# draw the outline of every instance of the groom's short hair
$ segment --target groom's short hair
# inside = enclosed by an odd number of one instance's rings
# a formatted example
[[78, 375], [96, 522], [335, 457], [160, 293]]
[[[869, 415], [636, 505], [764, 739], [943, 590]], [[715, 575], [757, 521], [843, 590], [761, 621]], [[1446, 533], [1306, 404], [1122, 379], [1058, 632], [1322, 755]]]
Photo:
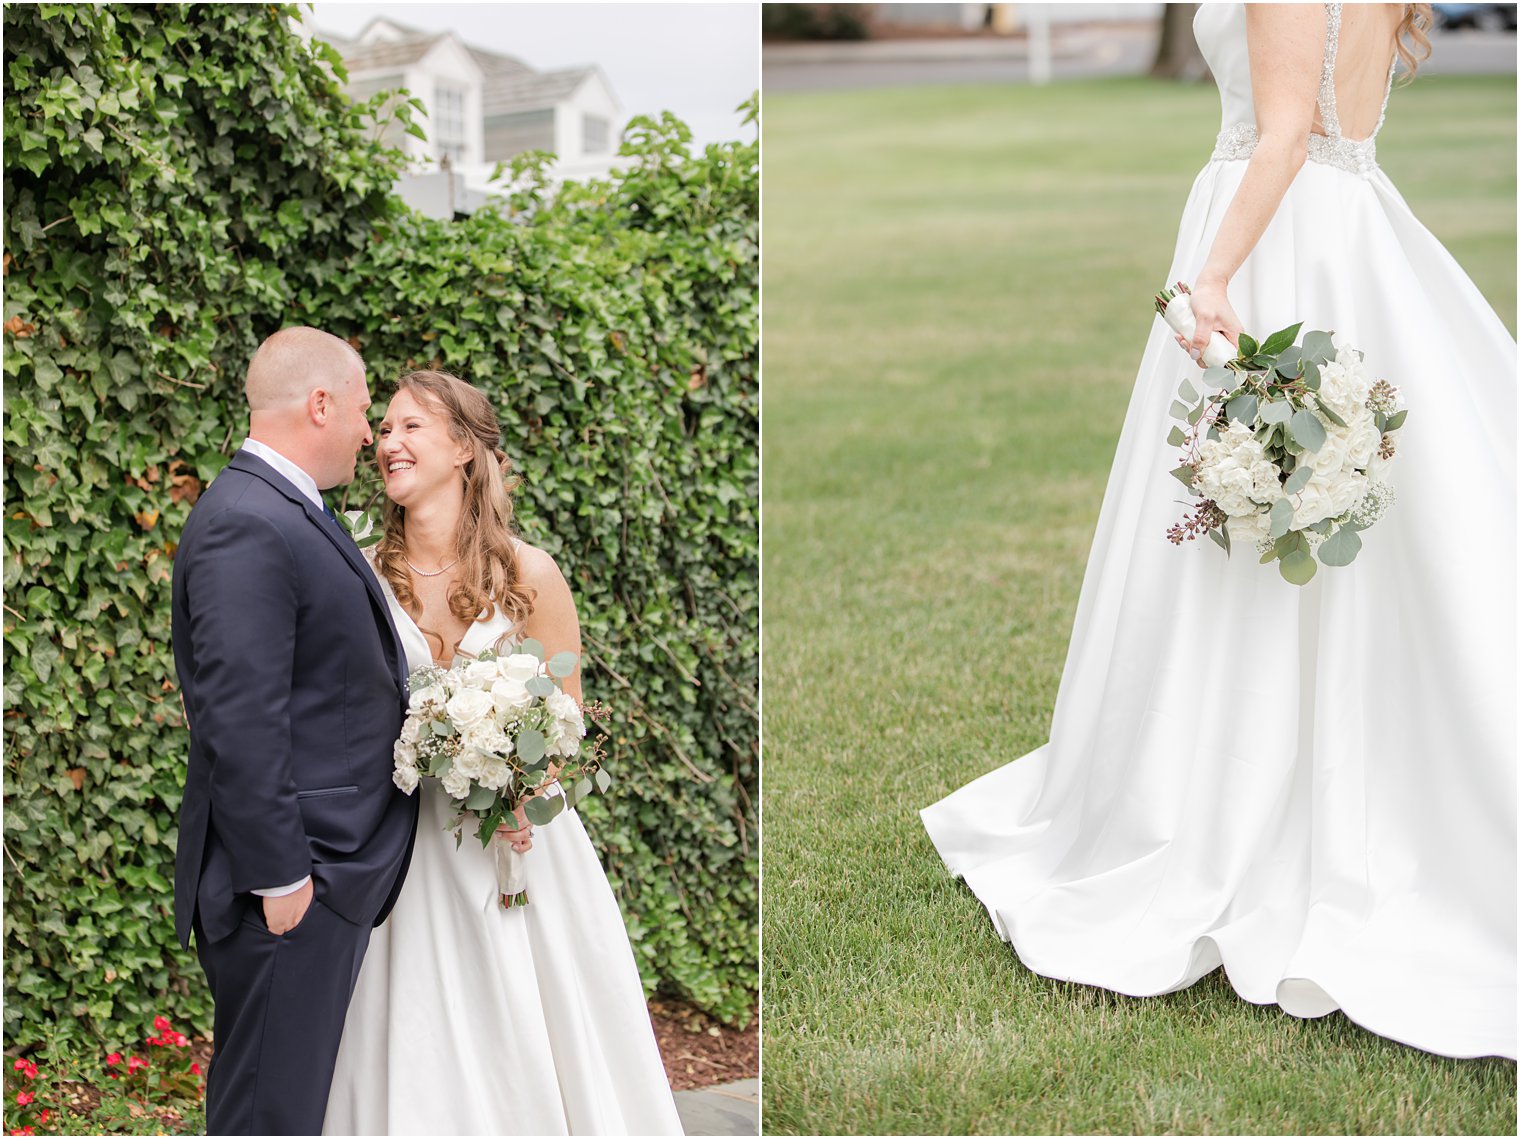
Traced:
[[366, 369], [362, 357], [348, 342], [332, 334], [308, 326], [292, 326], [278, 331], [263, 341], [250, 361], [245, 382], [245, 394], [251, 411], [275, 410], [303, 400], [317, 387], [336, 388], [346, 384], [351, 366], [357, 362], [361, 375]]

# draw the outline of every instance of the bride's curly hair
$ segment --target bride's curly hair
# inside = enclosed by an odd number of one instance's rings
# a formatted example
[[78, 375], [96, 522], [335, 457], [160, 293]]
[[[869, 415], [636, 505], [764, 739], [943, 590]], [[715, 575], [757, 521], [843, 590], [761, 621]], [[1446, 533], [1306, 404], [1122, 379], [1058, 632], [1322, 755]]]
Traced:
[[1405, 13], [1398, 27], [1395, 38], [1398, 55], [1406, 70], [1406, 82], [1413, 79], [1418, 70], [1420, 63], [1429, 58], [1432, 49], [1428, 34], [1434, 24], [1432, 4], [1427, 3], [1405, 4]]
[[[464, 502], [454, 542], [459, 572], [448, 594], [449, 610], [461, 621], [470, 622], [502, 612], [517, 630], [533, 610], [535, 592], [521, 583], [516, 548], [512, 492], [520, 482], [501, 446], [501, 430], [492, 404], [480, 390], [452, 375], [435, 371], [415, 371], [404, 376], [396, 383], [396, 392], [409, 391], [419, 402], [445, 417], [451, 439], [474, 449], [472, 457], [462, 468], [465, 486]], [[406, 509], [387, 499], [383, 514], [384, 536], [376, 547], [376, 563], [401, 605], [415, 617], [419, 615], [406, 561]], [[436, 633], [423, 630], [429, 640], [443, 641]]]

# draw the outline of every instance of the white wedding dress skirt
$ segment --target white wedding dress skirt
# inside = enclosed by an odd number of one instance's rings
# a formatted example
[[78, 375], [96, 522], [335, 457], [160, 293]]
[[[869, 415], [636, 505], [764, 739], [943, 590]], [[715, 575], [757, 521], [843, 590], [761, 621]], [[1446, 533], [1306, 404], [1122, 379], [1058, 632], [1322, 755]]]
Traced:
[[[948, 868], [968, 884], [1024, 964], [1041, 974], [1144, 997], [1185, 988], [1220, 965], [1243, 998], [1308, 1018], [1339, 1010], [1370, 1031], [1452, 1057], [1515, 1056], [1516, 976], [1515, 711], [1515, 343], [1473, 284], [1374, 166], [1359, 172], [1314, 160], [1305, 164], [1260, 241], [1229, 286], [1244, 327], [1259, 338], [1301, 320], [1363, 351], [1370, 372], [1402, 388], [1410, 410], [1392, 469], [1398, 502], [1364, 537], [1361, 556], [1297, 589], [1239, 543], [1230, 559], [1209, 541], [1174, 547], [1164, 537], [1188, 496], [1169, 474], [1178, 453], [1165, 442], [1178, 381], [1198, 371], [1158, 319], [1147, 343], [1102, 506], [1047, 744], [924, 809], [922, 819]], [[1246, 160], [1213, 160], [1193, 183], [1166, 282], [1194, 278], [1247, 166]]]
[[[526, 859], [529, 905], [509, 910], [500, 908], [493, 858], [469, 832], [460, 846], [446, 829], [453, 817], [449, 799], [433, 781], [423, 781], [415, 847], [398, 904], [372, 937], [350, 1005], [323, 1129], [327, 1135], [680, 1135], [681, 1126], [652, 1030], [645, 996], [619, 908], [577, 811], [565, 810], [549, 824], [537, 827]], [[385, 589], [412, 668], [430, 659], [425, 638]], [[499, 618], [472, 626], [460, 649], [476, 655], [507, 629]]]

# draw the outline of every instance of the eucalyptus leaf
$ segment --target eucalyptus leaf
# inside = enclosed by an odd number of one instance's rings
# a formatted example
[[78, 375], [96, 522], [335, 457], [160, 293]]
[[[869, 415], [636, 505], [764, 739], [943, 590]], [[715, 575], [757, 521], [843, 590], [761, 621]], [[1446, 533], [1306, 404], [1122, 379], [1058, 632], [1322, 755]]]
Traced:
[[1188, 380], [1184, 379], [1180, 385], [1178, 393], [1181, 400], [1186, 401], [1190, 403], [1199, 398], [1199, 393]]
[[1279, 539], [1291, 531], [1294, 509], [1293, 503], [1288, 498], [1282, 498], [1274, 502], [1269, 512], [1270, 528], [1270, 538]]
[[545, 698], [553, 694], [558, 689], [552, 679], [545, 676], [536, 676], [526, 681], [524, 687], [530, 695], [540, 698]]
[[1352, 562], [1362, 547], [1362, 541], [1356, 529], [1344, 526], [1338, 529], [1321, 543], [1318, 550], [1319, 561], [1328, 566], [1345, 566]]
[[1220, 527], [1208, 530], [1208, 537], [1224, 550], [1228, 556], [1231, 549], [1229, 536], [1227, 529]]
[[598, 768], [595, 774], [594, 778], [597, 788], [601, 793], [605, 794], [612, 784], [613, 781], [611, 775], [604, 769]]
[[1302, 586], [1306, 584], [1314, 577], [1316, 569], [1315, 559], [1304, 549], [1296, 549], [1280, 559], [1279, 568], [1282, 577], [1294, 585]]
[[1190, 466], [1185, 465], [1172, 469], [1169, 473], [1185, 485], [1191, 488], [1194, 482], [1195, 474], [1194, 470]]
[[1187, 419], [1190, 408], [1179, 400], [1174, 400], [1169, 410], [1170, 416], [1175, 419]]
[[1270, 424], [1286, 423], [1292, 417], [1293, 411], [1291, 403], [1286, 400], [1271, 400], [1261, 406], [1259, 414], [1263, 421]]
[[1296, 494], [1305, 488], [1314, 475], [1313, 468], [1305, 464], [1298, 464], [1283, 486], [1283, 492], [1290, 495]]
[[524, 814], [528, 821], [537, 826], [546, 825], [551, 822], [557, 813], [556, 807], [562, 801], [556, 796], [539, 795], [528, 799], [523, 805]]
[[1318, 365], [1311, 362], [1306, 362], [1303, 370], [1302, 381], [1309, 390], [1318, 392], [1321, 385], [1321, 374]]
[[1226, 408], [1226, 413], [1229, 419], [1239, 421], [1248, 425], [1254, 423], [1258, 409], [1258, 396], [1249, 394], [1238, 396], [1230, 401]]
[[1186, 434], [1180, 426], [1173, 425], [1168, 435], [1167, 440], [1168, 445], [1173, 446], [1181, 446], [1185, 444], [1187, 440]]
[[1200, 378], [1201, 383], [1212, 389], [1221, 389], [1233, 387], [1237, 382], [1237, 373], [1231, 369], [1216, 366], [1205, 369]]
[[464, 805], [466, 809], [478, 813], [488, 811], [496, 801], [497, 793], [493, 790], [476, 785], [471, 791], [465, 800]]
[[1301, 352], [1304, 357], [1316, 364], [1323, 364], [1333, 359], [1336, 353], [1331, 335], [1322, 331], [1311, 331], [1304, 336]]
[[1275, 546], [1267, 549], [1259, 558], [1259, 564], [1264, 565], [1275, 560], [1280, 556]]
[[545, 658], [545, 649], [541, 642], [534, 638], [526, 638], [519, 643], [517, 650], [520, 653], [533, 655], [541, 661]]
[[1191, 425], [1196, 425], [1201, 418], [1205, 410], [1206, 404], [1201, 403], [1188, 414], [1186, 421]]
[[1387, 419], [1386, 431], [1395, 431], [1401, 428], [1404, 424], [1408, 415], [1408, 409], [1400, 409]]
[[1325, 443], [1327, 436], [1323, 425], [1312, 411], [1304, 407], [1293, 413], [1289, 422], [1289, 426], [1295, 440], [1308, 450], [1317, 451]]
[[1295, 346], [1290, 346], [1279, 352], [1273, 368], [1286, 379], [1295, 379], [1302, 373], [1304, 365], [1301, 350]]
[[516, 752], [524, 763], [531, 764], [543, 759], [547, 750], [547, 741], [543, 734], [536, 730], [529, 729], [519, 732], [516, 741]]
[[575, 652], [563, 651], [554, 655], [548, 662], [547, 667], [550, 674], [555, 677], [564, 678], [569, 676], [575, 671], [579, 658]]

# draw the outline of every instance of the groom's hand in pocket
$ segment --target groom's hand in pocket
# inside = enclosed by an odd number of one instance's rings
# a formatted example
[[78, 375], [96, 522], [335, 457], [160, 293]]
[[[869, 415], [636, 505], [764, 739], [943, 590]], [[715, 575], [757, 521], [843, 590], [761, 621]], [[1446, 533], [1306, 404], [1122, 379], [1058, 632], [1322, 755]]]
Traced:
[[298, 890], [284, 896], [263, 898], [263, 910], [266, 924], [270, 932], [277, 935], [283, 935], [296, 927], [304, 917], [314, 897], [313, 883], [309, 881]]

